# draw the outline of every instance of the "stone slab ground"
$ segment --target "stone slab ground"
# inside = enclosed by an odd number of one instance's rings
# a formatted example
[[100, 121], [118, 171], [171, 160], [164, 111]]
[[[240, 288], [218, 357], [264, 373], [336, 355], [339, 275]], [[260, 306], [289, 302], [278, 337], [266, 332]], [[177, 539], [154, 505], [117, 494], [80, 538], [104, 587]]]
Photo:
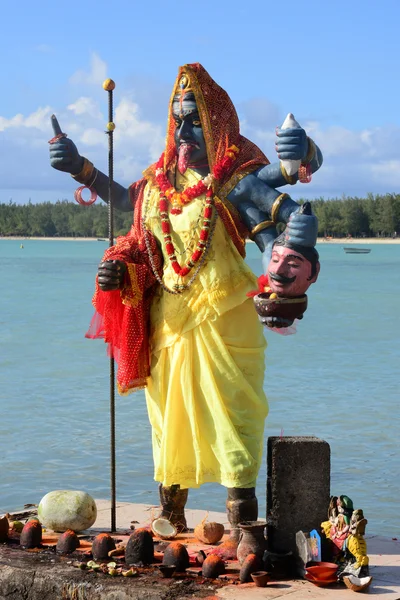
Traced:
[[[157, 568], [147, 570], [137, 578], [112, 578], [107, 575], [82, 571], [72, 566], [77, 557], [59, 557], [50, 551], [28, 551], [0, 544], [0, 600], [190, 600], [202, 599], [213, 600], [233, 600], [286, 598], [290, 600], [297, 600], [325, 598], [335, 600], [350, 598], [354, 593], [343, 586], [335, 585], [328, 588], [319, 588], [304, 580], [271, 581], [265, 588], [256, 588], [254, 584], [233, 584], [228, 580], [208, 580], [194, 574], [183, 578], [176, 575], [170, 579], [161, 579]], [[400, 541], [377, 536], [366, 536], [373, 580], [367, 594], [387, 600], [400, 600]], [[130, 503], [117, 503], [117, 538], [123, 540], [128, 538], [131, 521], [137, 521], [137, 527], [147, 525], [157, 513], [157, 507]], [[88, 534], [93, 535], [110, 529], [110, 502], [97, 499], [98, 517]], [[189, 527], [192, 528], [206, 516], [206, 511], [188, 508], [186, 512]], [[187, 544], [190, 554], [203, 547], [189, 535], [181, 534], [181, 541]], [[207, 517], [228, 526], [226, 514], [210, 512]]]

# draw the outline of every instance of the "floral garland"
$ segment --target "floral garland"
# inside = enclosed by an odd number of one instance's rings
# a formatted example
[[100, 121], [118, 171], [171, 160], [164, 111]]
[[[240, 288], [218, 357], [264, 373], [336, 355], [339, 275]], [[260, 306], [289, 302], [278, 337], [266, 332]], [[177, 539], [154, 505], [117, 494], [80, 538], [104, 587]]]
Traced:
[[[163, 169], [164, 153], [156, 164], [156, 181], [160, 190], [159, 210], [161, 219], [161, 226], [166, 250], [173, 269], [178, 276], [183, 277], [187, 276], [195, 265], [200, 261], [205, 249], [209, 247], [208, 243], [214, 203], [212, 186], [213, 180], [221, 180], [226, 173], [231, 169], [239, 150], [236, 146], [230, 146], [221, 161], [215, 165], [212, 173], [193, 186], [187, 188], [181, 193], [177, 192], [170, 182]], [[171, 225], [168, 210], [168, 201], [172, 204], [171, 214], [178, 214], [182, 213], [182, 207], [204, 193], [207, 194], [203, 214], [203, 221], [197, 245], [189, 260], [182, 267], [178, 262], [171, 234]]]
[[194, 199], [205, 193], [211, 187], [213, 180], [220, 180], [229, 170], [232, 166], [240, 149], [233, 145], [227, 149], [223, 158], [220, 162], [215, 165], [213, 172], [193, 186], [186, 188], [182, 193], [178, 192], [170, 182], [163, 168], [164, 160], [164, 152], [161, 156], [156, 165], [155, 175], [157, 184], [163, 194], [173, 206], [170, 214], [181, 214], [183, 206], [189, 203]]

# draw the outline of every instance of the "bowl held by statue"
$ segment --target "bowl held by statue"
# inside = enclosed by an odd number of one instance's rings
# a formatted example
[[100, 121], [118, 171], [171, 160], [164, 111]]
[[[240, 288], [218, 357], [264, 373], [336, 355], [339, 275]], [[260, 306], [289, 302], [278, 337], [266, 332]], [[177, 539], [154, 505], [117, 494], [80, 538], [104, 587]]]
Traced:
[[280, 297], [270, 292], [264, 292], [254, 296], [254, 300], [256, 311], [260, 317], [277, 317], [294, 320], [301, 317], [307, 308], [307, 295], [296, 297]]

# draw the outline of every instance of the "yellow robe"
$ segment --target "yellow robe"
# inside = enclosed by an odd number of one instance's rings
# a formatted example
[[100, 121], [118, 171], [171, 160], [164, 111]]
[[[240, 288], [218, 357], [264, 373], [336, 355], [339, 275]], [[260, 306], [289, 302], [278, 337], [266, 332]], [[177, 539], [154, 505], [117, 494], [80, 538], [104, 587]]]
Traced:
[[[207, 482], [218, 482], [227, 487], [254, 487], [262, 457], [264, 422], [268, 412], [267, 400], [263, 391], [265, 338], [251, 299], [245, 294], [257, 287], [256, 279], [232, 242], [221, 220], [217, 217], [217, 224], [207, 258], [191, 288], [180, 295], [169, 294], [160, 287], [151, 307], [151, 373], [146, 391], [147, 406], [151, 425], [155, 473], [154, 478], [165, 486], [179, 483], [182, 488], [193, 488]], [[179, 264], [184, 264], [194, 250], [200, 234], [205, 196], [203, 195], [184, 207], [181, 215], [170, 215], [172, 236]], [[146, 224], [160, 242], [165, 260], [163, 282], [171, 288], [180, 281], [172, 268], [165, 250], [158, 207], [159, 191], [148, 182], [145, 192], [148, 204]], [[189, 169], [184, 176], [178, 174], [176, 187], [178, 191], [197, 182], [199, 176]], [[190, 279], [193, 270], [183, 281]]]

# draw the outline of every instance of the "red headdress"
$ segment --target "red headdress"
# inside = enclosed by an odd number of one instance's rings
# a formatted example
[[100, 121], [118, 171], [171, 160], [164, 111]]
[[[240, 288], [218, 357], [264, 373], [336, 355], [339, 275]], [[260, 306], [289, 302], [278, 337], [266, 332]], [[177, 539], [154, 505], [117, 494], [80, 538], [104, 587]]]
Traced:
[[[216, 165], [222, 160], [228, 147], [234, 145], [238, 147], [240, 151], [231, 170], [221, 185], [227, 184], [235, 175], [238, 179], [264, 165], [270, 164], [268, 160], [261, 150], [252, 142], [240, 134], [238, 116], [234, 106], [228, 94], [210, 76], [201, 64], [193, 63], [180, 67], [170, 100], [165, 153], [165, 169], [172, 167], [176, 156], [176, 149], [174, 136], [176, 127], [172, 112], [173, 101], [176, 96], [184, 94], [190, 91], [194, 94], [201, 122], [207, 150], [208, 163], [211, 173]], [[232, 189], [236, 182], [232, 182]], [[214, 190], [217, 194], [219, 190]]]

